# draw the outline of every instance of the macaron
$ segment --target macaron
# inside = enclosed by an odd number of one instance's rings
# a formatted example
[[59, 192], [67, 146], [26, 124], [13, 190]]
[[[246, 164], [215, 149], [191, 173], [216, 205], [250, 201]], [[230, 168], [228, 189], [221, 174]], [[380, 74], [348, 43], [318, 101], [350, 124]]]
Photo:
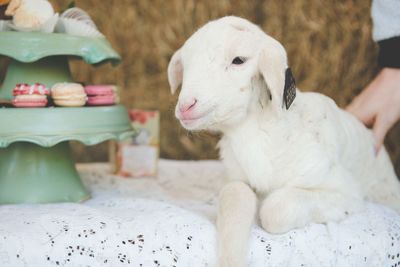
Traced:
[[51, 91], [51, 95], [55, 105], [65, 107], [78, 107], [86, 105], [87, 97], [84, 88], [81, 84], [77, 83], [57, 83], [52, 86]]
[[110, 85], [89, 85], [85, 86], [85, 91], [88, 96], [88, 100], [87, 104], [91, 106], [96, 106], [113, 105], [115, 104], [117, 99], [116, 94], [116, 86]]
[[25, 83], [18, 83], [13, 90], [13, 94], [14, 98], [12, 102], [15, 107], [42, 107], [46, 106], [48, 101], [47, 98], [50, 92], [49, 91], [44, 84], [38, 83], [31, 85]]

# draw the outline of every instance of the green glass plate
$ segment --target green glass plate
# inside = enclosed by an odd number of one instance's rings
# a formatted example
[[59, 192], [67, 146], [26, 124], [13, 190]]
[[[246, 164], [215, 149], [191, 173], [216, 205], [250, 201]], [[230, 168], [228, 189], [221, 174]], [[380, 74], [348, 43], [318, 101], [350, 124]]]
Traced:
[[73, 140], [79, 141], [87, 145], [93, 145], [111, 139], [121, 140], [134, 135], [126, 109], [120, 105], [115, 106], [68, 108], [59, 107], [47, 108], [0, 108], [0, 204], [25, 203], [78, 202], [88, 199], [90, 195], [83, 185], [75, 168], [68, 141]]
[[75, 36], [66, 34], [56, 33], [21, 32], [20, 32], [0, 32], [0, 54], [14, 59], [21, 62], [30, 63], [49, 56], [58, 56], [63, 55], [81, 57], [87, 64], [97, 64], [107, 60], [110, 60], [114, 65], [120, 63], [120, 57], [112, 48], [109, 43], [105, 38], [95, 38]]
[[120, 105], [115, 106], [93, 107], [83, 107], [75, 108], [71, 107], [33, 108], [4, 108], [0, 109], [0, 119], [2, 126], [0, 129], [0, 147], [6, 147], [14, 142], [24, 141], [33, 143], [45, 147], [50, 147], [61, 142], [71, 140], [79, 141], [87, 145], [93, 145], [111, 139], [121, 140], [134, 134], [126, 109]]

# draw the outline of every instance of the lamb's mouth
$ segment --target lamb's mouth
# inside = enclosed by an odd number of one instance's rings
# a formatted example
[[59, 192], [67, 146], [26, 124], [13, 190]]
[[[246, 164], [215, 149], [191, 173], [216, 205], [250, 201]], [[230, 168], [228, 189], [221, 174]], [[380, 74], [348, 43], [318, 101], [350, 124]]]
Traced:
[[179, 120], [184, 127], [187, 128], [196, 128], [196, 124], [201, 124], [201, 121], [205, 119], [211, 112], [212, 111], [206, 111], [208, 112], [204, 112], [194, 117], [190, 118], [183, 119], [185, 118], [179, 118]]
[[208, 114], [204, 114], [206, 115], [197, 116], [193, 118], [185, 119], [180, 119], [181, 122], [185, 124], [189, 124], [199, 120], [205, 117]]

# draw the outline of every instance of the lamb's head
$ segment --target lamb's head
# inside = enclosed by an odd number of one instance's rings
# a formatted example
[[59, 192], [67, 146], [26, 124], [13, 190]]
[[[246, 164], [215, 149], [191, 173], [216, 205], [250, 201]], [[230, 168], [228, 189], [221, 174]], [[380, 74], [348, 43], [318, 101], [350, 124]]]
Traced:
[[251, 111], [256, 107], [270, 108], [272, 113], [282, 109], [283, 95], [287, 65], [286, 52], [280, 43], [266, 34], [255, 25], [244, 19], [233, 17], [225, 17], [206, 24], [191, 36], [185, 43], [172, 57], [168, 67], [168, 77], [172, 94], [182, 84], [181, 90], [175, 112], [176, 117], [180, 120], [182, 126], [189, 130], [220, 130], [242, 122]]

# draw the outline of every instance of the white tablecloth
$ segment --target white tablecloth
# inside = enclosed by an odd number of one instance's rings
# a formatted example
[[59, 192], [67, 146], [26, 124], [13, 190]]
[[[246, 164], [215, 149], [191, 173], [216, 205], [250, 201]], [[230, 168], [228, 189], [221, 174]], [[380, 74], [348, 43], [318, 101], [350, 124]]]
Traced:
[[[107, 164], [85, 164], [77, 166], [84, 182], [92, 193], [92, 199], [80, 204], [69, 203], [37, 205], [8, 205], [0, 206], [0, 266], [126, 266], [215, 266], [216, 258], [216, 232], [215, 228], [216, 194], [225, 175], [221, 164], [216, 161], [187, 162], [160, 160], [158, 178], [126, 179], [111, 175]], [[249, 254], [249, 266], [341, 266], [400, 266], [400, 216], [390, 209], [370, 203], [366, 210], [339, 223], [317, 224], [282, 235], [270, 235], [255, 225], [252, 231]]]

